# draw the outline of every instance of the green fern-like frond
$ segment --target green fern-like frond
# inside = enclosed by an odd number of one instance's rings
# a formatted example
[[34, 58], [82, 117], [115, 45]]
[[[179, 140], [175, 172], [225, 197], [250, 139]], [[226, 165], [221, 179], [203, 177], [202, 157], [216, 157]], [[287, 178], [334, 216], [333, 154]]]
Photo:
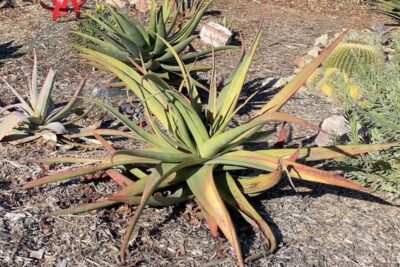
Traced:
[[[351, 78], [363, 89], [363, 100], [358, 102], [344, 100], [342, 103], [347, 116], [352, 123], [349, 123], [350, 129], [350, 139], [352, 144], [363, 143], [399, 142], [400, 138], [400, 71], [397, 61], [392, 60], [386, 64], [382, 70], [371, 68], [366, 68]], [[354, 179], [363, 184], [366, 184], [377, 190], [377, 189], [387, 191], [395, 197], [400, 197], [400, 147], [396, 147], [392, 149], [384, 152], [374, 153], [360, 157], [346, 159], [343, 163], [346, 164], [349, 169], [347, 176]], [[396, 49], [396, 54], [400, 53], [400, 49]], [[358, 129], [362, 127], [361, 131]]]

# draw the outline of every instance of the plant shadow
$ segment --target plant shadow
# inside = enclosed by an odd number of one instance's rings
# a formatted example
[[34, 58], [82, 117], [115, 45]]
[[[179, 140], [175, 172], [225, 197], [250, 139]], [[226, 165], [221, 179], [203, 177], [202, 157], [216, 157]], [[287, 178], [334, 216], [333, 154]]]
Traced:
[[[251, 203], [268, 224], [275, 236], [277, 244], [277, 251], [280, 248], [283, 241], [282, 233], [277, 225], [266, 210], [264, 203], [270, 200], [284, 197], [299, 196], [302, 198], [311, 198], [316, 199], [328, 194], [349, 198], [371, 202], [394, 207], [400, 207], [398, 205], [391, 203], [381, 198], [368, 193], [329, 185], [322, 185], [297, 179], [294, 181], [295, 186], [310, 189], [307, 191], [298, 192], [290, 186], [288, 179], [283, 179], [277, 186], [258, 196], [251, 198]], [[240, 236], [243, 238], [241, 244], [244, 255], [249, 255], [249, 260], [253, 256], [249, 254], [252, 246], [253, 248], [256, 236], [255, 232], [250, 226], [249, 228], [243, 231]], [[266, 251], [260, 251], [262, 252], [255, 255], [256, 261], [269, 255]], [[238, 221], [238, 225], [242, 225], [245, 223], [243, 219]]]
[[0, 45], [0, 66], [3, 60], [19, 58], [25, 54], [17, 51], [23, 46], [21, 45], [13, 45], [14, 41], [9, 41]]
[[[282, 87], [276, 87], [276, 85], [281, 78], [274, 78], [270, 79], [264, 78], [259, 77], [245, 83], [242, 91], [242, 95], [239, 101], [238, 106], [248, 101], [244, 107], [240, 111], [239, 109], [238, 115], [242, 116], [245, 115], [249, 115], [251, 112], [260, 108], [268, 102], [275, 94], [279, 92]], [[250, 97], [252, 97], [249, 101], [248, 98]], [[253, 97], [251, 95], [255, 94]]]

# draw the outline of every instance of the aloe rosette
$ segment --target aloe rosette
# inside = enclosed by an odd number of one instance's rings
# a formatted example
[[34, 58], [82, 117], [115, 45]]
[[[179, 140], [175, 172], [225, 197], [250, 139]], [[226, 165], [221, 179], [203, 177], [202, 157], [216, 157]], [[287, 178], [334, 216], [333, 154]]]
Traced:
[[[209, 89], [209, 96], [204, 106], [197, 96], [196, 88], [176, 52], [174, 55], [181, 68], [183, 80], [190, 92], [190, 98], [186, 97], [155, 75], [146, 73], [142, 76], [133, 68], [118, 60], [100, 52], [87, 49], [84, 51], [87, 59], [110, 71], [120, 78], [142, 101], [151, 131], [144, 130], [118, 112], [115, 108], [103, 103], [97, 103], [114, 115], [131, 130], [129, 136], [148, 145], [143, 149], [116, 150], [100, 135], [128, 135], [105, 129], [79, 134], [75, 136], [94, 135], [112, 155], [102, 159], [79, 159], [73, 158], [45, 159], [41, 162], [66, 162], [91, 164], [87, 166], [47, 176], [27, 183], [23, 188], [30, 188], [50, 183], [68, 180], [79, 176], [104, 170], [114, 180], [122, 187], [119, 192], [95, 202], [55, 212], [50, 215], [69, 214], [77, 214], [100, 208], [108, 207], [124, 203], [137, 206], [123, 239], [121, 249], [121, 260], [125, 263], [125, 253], [131, 236], [145, 206], [167, 206], [194, 199], [200, 206], [213, 236], [216, 236], [219, 228], [232, 245], [240, 266], [245, 266], [239, 242], [228, 207], [238, 211], [248, 223], [263, 232], [269, 253], [276, 250], [276, 240], [272, 231], [260, 214], [253, 208], [248, 198], [262, 193], [273, 187], [287, 174], [292, 178], [358, 190], [364, 190], [361, 185], [335, 174], [307, 166], [300, 162], [314, 161], [347, 156], [382, 149], [391, 145], [370, 146], [366, 145], [294, 149], [272, 149], [253, 151], [239, 148], [243, 145], [251, 143], [263, 143], [276, 132], [273, 127], [265, 130], [265, 126], [277, 121], [297, 124], [319, 130], [316, 126], [279, 110], [308, 78], [340, 41], [341, 37], [300, 73], [265, 105], [258, 112], [256, 116], [247, 122], [234, 128], [230, 122], [244, 104], [238, 105], [239, 97], [260, 37], [259, 33], [249, 51], [244, 53], [228, 81], [219, 94], [214, 82]], [[261, 174], [254, 176], [246, 170], [260, 170]], [[167, 41], [163, 40], [165, 44], [171, 48]]]
[[[38, 71], [36, 54], [34, 52], [34, 64], [30, 83], [28, 84], [29, 90], [29, 95], [26, 99], [13, 87], [5, 80], [3, 80], [7, 87], [20, 102], [0, 108], [0, 141], [4, 139], [18, 143], [30, 141], [39, 138], [47, 133], [53, 135], [66, 133], [68, 127], [73, 126], [73, 123], [85, 115], [83, 109], [77, 106], [79, 103], [79, 96], [85, 84], [86, 79], [82, 80], [69, 101], [64, 103], [56, 103], [52, 100], [51, 95], [55, 87], [56, 72], [50, 69], [39, 91], [38, 78]], [[74, 114], [78, 116], [71, 117]]]
[[[191, 65], [195, 61], [203, 58], [212, 52], [211, 48], [193, 52], [187, 51], [191, 43], [198, 37], [195, 33], [195, 31], [212, 1], [199, 1], [188, 9], [181, 0], [177, 4], [171, 0], [165, 0], [159, 8], [153, 0], [150, 14], [150, 20], [147, 27], [142, 22], [127, 15], [121, 10], [106, 5], [104, 11], [85, 14], [85, 18], [73, 33], [78, 39], [78, 43], [73, 46], [80, 51], [85, 53], [85, 47], [102, 53], [119, 60], [134, 67], [142, 73], [147, 72], [155, 73], [161, 77], [168, 79], [171, 73], [180, 74], [180, 68], [174, 56], [174, 53], [180, 54], [182, 60], [188, 67], [192, 71], [198, 71], [211, 69], [207, 66]], [[224, 46], [213, 50], [220, 50], [234, 48], [236, 46]], [[169, 49], [162, 39], [166, 39], [173, 49]]]

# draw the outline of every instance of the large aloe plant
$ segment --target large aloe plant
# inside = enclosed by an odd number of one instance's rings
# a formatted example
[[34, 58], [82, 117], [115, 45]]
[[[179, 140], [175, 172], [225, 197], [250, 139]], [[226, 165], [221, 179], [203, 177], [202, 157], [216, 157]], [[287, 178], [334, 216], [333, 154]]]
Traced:
[[[181, 59], [185, 64], [189, 64], [211, 53], [211, 49], [207, 49], [195, 52], [189, 52], [185, 51], [188, 47], [197, 37], [194, 33], [208, 7], [213, 1], [198, 1], [190, 7], [190, 16], [186, 12], [188, 8], [183, 0], [177, 1], [177, 6], [174, 0], [164, 0], [163, 4], [157, 10], [155, 1], [152, 2], [152, 7], [150, 13], [150, 21], [147, 28], [143, 23], [126, 15], [121, 11], [106, 5], [105, 11], [85, 15], [85, 19], [76, 30], [71, 32], [81, 40], [74, 47], [83, 52], [85, 46], [102, 53], [135, 67], [143, 73], [148, 72], [156, 73], [164, 78], [169, 78], [169, 73], [174, 73], [179, 74], [179, 67], [177, 62], [173, 55], [173, 51], [181, 55]], [[206, 70], [210, 67], [197, 65], [188, 68], [192, 71]], [[173, 46], [173, 50], [169, 50], [164, 42], [156, 36], [159, 36], [166, 40]], [[216, 50], [231, 48], [231, 46], [217, 48]]]
[[[112, 195], [93, 203], [52, 213], [52, 215], [69, 213], [74, 214], [125, 203], [138, 206], [124, 237], [121, 248], [121, 261], [125, 262], [125, 252], [132, 233], [145, 206], [166, 206], [194, 199], [201, 207], [212, 234], [216, 236], [219, 228], [232, 245], [240, 267], [244, 264], [239, 242], [228, 207], [239, 211], [245, 220], [262, 231], [267, 241], [268, 251], [273, 252], [276, 248], [276, 240], [273, 233], [263, 218], [251, 205], [248, 198], [266, 191], [275, 185], [287, 174], [294, 178], [358, 190], [363, 190], [362, 186], [335, 174], [309, 167], [296, 161], [313, 161], [341, 157], [385, 148], [391, 146], [350, 146], [298, 149], [273, 149], [254, 151], [238, 149], [240, 145], [251, 143], [263, 143], [275, 130], [263, 128], [275, 121], [284, 121], [298, 124], [318, 130], [315, 126], [287, 113], [279, 112], [284, 103], [293, 95], [338, 43], [338, 40], [297, 76], [265, 105], [252, 120], [233, 128], [230, 123], [242, 105], [238, 105], [239, 97], [260, 37], [259, 33], [250, 50], [245, 52], [227, 83], [218, 94], [216, 86], [211, 86], [207, 102], [202, 106], [196, 94], [196, 89], [190, 78], [185, 78], [184, 83], [191, 89], [190, 100], [174, 89], [157, 76], [149, 73], [142, 76], [129, 66], [107, 55], [88, 49], [84, 50], [88, 59], [117, 75], [141, 100], [145, 107], [146, 117], [152, 131], [146, 131], [122, 115], [114, 108], [106, 104], [98, 103], [114, 115], [131, 130], [130, 136], [146, 144], [147, 148], [115, 151], [99, 134], [108, 135], [119, 135], [117, 131], [103, 130], [92, 132], [104, 145], [112, 156], [101, 159], [46, 159], [42, 162], [80, 162], [92, 165], [55, 174], [27, 183], [24, 188], [28, 188], [66, 180], [79, 176], [103, 170], [121, 186], [121, 190]], [[254, 169], [261, 170], [262, 174], [253, 177], [245, 171]], [[168, 189], [173, 190], [171, 194], [162, 196], [153, 194]], [[180, 62], [182, 77], [188, 77], [186, 67]], [[84, 136], [86, 132], [75, 136]], [[179, 63], [178, 55], [174, 53]]]
[[76, 117], [71, 119], [70, 115], [76, 114], [80, 117], [84, 115], [82, 108], [76, 107], [79, 102], [78, 97], [84, 86], [86, 79], [82, 80], [71, 99], [65, 103], [54, 103], [51, 97], [52, 92], [54, 88], [56, 73], [51, 68], [39, 92], [38, 85], [38, 71], [36, 54], [34, 52], [34, 63], [31, 81], [28, 85], [29, 89], [29, 95], [27, 99], [21, 96], [16, 89], [11, 86], [7, 81], [2, 79], [11, 92], [20, 102], [0, 108], [0, 141], [4, 139], [10, 140], [17, 143], [27, 142], [41, 137], [46, 133], [52, 136], [55, 134], [61, 134], [66, 132], [66, 127], [72, 125], [77, 119]]

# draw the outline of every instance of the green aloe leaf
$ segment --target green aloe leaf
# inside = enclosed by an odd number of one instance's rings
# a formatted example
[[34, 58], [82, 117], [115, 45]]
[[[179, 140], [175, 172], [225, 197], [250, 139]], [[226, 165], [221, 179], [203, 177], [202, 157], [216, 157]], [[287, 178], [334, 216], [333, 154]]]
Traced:
[[39, 95], [37, 103], [34, 109], [33, 117], [37, 118], [43, 121], [46, 117], [47, 112], [50, 106], [51, 101], [51, 97], [50, 96], [52, 91], [54, 87], [55, 77], [55, 72], [51, 69], [50, 69], [48, 74], [42, 87]]
[[142, 138], [142, 139], [156, 147], [162, 147], [166, 149], [173, 149], [170, 145], [161, 138], [157, 136], [150, 134], [144, 130], [140, 127], [135, 124], [137, 123], [132, 122], [129, 118], [122, 114], [116, 109], [107, 104], [103, 103], [99, 101], [96, 101], [95, 103], [108, 111], [112, 114], [127, 127], [136, 134]]
[[[183, 189], [180, 189], [175, 192], [174, 193], [164, 197], [158, 197], [154, 196], [150, 197], [147, 203], [147, 205], [154, 207], [165, 207], [174, 205], [191, 200], [193, 199], [193, 195], [189, 192], [188, 191]], [[140, 204], [141, 198], [141, 196], [113, 196], [108, 198], [111, 200], [116, 201], [127, 204], [134, 205], [136, 206]]]
[[[307, 161], [316, 161], [337, 158], [341, 158], [373, 152], [384, 150], [391, 148], [400, 144], [397, 143], [379, 144], [355, 145], [344, 145], [328, 147], [316, 147], [306, 148], [300, 149], [299, 159], [303, 159]], [[297, 149], [271, 149], [267, 150], [261, 150], [257, 151], [257, 153], [284, 158], [289, 156], [293, 154]]]
[[136, 27], [135, 24], [130, 21], [120, 12], [115, 12], [113, 8], [109, 7], [108, 9], [112, 15], [114, 19], [118, 24], [122, 32], [120, 32], [119, 36], [123, 35], [128, 39], [132, 41], [136, 44], [138, 48], [141, 48], [148, 44], [147, 43], [145, 39], [141, 33]]
[[65, 209], [53, 212], [46, 214], [46, 217], [52, 216], [56, 216], [69, 214], [74, 215], [85, 213], [90, 211], [114, 206], [121, 203], [115, 201], [96, 201], [98, 202], [83, 204], [78, 206]]
[[125, 263], [125, 252], [129, 242], [131, 236], [143, 210], [145, 207], [149, 199], [159, 185], [172, 174], [178, 171], [195, 165], [200, 164], [207, 159], [195, 159], [193, 160], [189, 160], [178, 164], [170, 165], [170, 169], [165, 172], [159, 169], [159, 171], [153, 176], [149, 176], [149, 178], [144, 189], [141, 202], [129, 224], [123, 239], [120, 251], [121, 261]]
[[255, 134], [262, 126], [272, 121], [284, 121], [298, 124], [312, 129], [319, 130], [319, 127], [305, 121], [289, 114], [280, 112], [270, 112], [256, 118], [249, 122], [219, 134], [215, 135], [206, 142], [200, 149], [200, 154], [204, 157], [209, 157], [217, 153], [228, 146], [232, 143], [237, 145], [247, 140], [251, 136]]
[[37, 103], [38, 99], [38, 73], [37, 60], [37, 56], [35, 51], [35, 49], [33, 53], [34, 55], [34, 66], [33, 66], [31, 82], [30, 89], [30, 97], [29, 95], [30, 102], [32, 107], [35, 107]]
[[184, 153], [170, 153], [159, 150], [121, 150], [115, 153], [114, 153], [113, 157], [117, 155], [129, 155], [138, 157], [143, 158], [145, 158], [157, 160], [167, 163], [177, 163], [188, 160], [193, 160], [197, 158], [195, 155]]
[[249, 53], [245, 54], [230, 79], [230, 81], [221, 91], [218, 97], [217, 102], [217, 113], [215, 121], [212, 129], [214, 133], [221, 132], [228, 124], [236, 108], [247, 74], [261, 36], [261, 29], [260, 29], [251, 48]]
[[221, 190], [223, 199], [227, 202], [232, 206], [240, 211], [245, 219], [251, 224], [256, 226], [260, 228], [264, 236], [268, 242], [268, 252], [272, 253], [277, 249], [276, 241], [275, 237], [272, 231], [268, 225], [258, 212], [253, 207], [242, 193], [239, 187], [234, 180], [230, 174], [227, 171], [222, 179], [218, 180]]
[[12, 112], [4, 117], [0, 122], [0, 141], [5, 137], [10, 134], [11, 134], [12, 130], [18, 126], [22, 121], [26, 119], [26, 116], [24, 116], [21, 114], [16, 112]]
[[[173, 46], [173, 50], [174, 50], [176, 54], [180, 54], [193, 40], [197, 38], [197, 36], [192, 36]], [[167, 49], [164, 54], [160, 57], [159, 57], [155, 59], [159, 62], [163, 62], [168, 61], [172, 59], [174, 59], [174, 55], [171, 51]]]
[[[163, 38], [163, 39], [167, 38], [166, 34], [166, 27], [163, 19], [162, 18], [162, 8], [160, 8], [159, 13], [158, 23], [157, 28], [157, 36], [159, 36]], [[163, 41], [159, 38], [157, 38], [155, 43], [154, 48], [152, 52], [153, 56], [156, 56], [160, 54], [165, 48], [166, 47]]]
[[66, 105], [62, 107], [62, 109], [50, 116], [46, 118], [45, 122], [43, 123], [47, 124], [52, 122], [59, 121], [63, 119], [69, 115], [72, 109], [76, 106], [79, 99], [77, 98], [80, 94], [84, 87], [87, 79], [83, 79], [80, 83], [71, 99]]
[[151, 159], [135, 157], [136, 156], [121, 155], [117, 155], [119, 156], [114, 156], [112, 161], [104, 161], [96, 165], [92, 166], [87, 166], [71, 170], [64, 171], [35, 180], [29, 182], [23, 186], [24, 189], [28, 189], [50, 183], [58, 182], [71, 179], [84, 175], [94, 173], [98, 171], [106, 170], [114, 167], [123, 165], [127, 164], [146, 165], [154, 165], [159, 163], [159, 161]]
[[283, 170], [282, 166], [283, 165], [278, 163], [278, 166], [276, 170], [270, 173], [266, 174], [261, 174], [255, 177], [249, 177], [238, 179], [238, 182], [242, 190], [241, 191], [247, 194], [251, 195], [259, 193], [264, 192], [273, 187], [281, 180], [283, 174]]
[[194, 194], [198, 203], [205, 212], [214, 219], [218, 226], [232, 245], [238, 260], [239, 266], [244, 266], [240, 246], [233, 222], [225, 205], [221, 197], [220, 192], [215, 183], [213, 173], [214, 165], [205, 165], [198, 170], [194, 175], [187, 180], [188, 185]]
[[263, 155], [256, 152], [244, 151], [236, 151], [234, 152], [230, 152], [207, 162], [207, 164], [223, 164], [242, 167], [258, 169], [271, 172], [277, 168], [279, 164], [283, 164], [283, 167], [287, 169], [291, 177], [303, 180], [325, 184], [343, 187], [355, 190], [366, 190], [363, 186], [355, 182], [349, 180], [341, 176], [325, 171], [303, 165], [289, 160], [267, 155]]

